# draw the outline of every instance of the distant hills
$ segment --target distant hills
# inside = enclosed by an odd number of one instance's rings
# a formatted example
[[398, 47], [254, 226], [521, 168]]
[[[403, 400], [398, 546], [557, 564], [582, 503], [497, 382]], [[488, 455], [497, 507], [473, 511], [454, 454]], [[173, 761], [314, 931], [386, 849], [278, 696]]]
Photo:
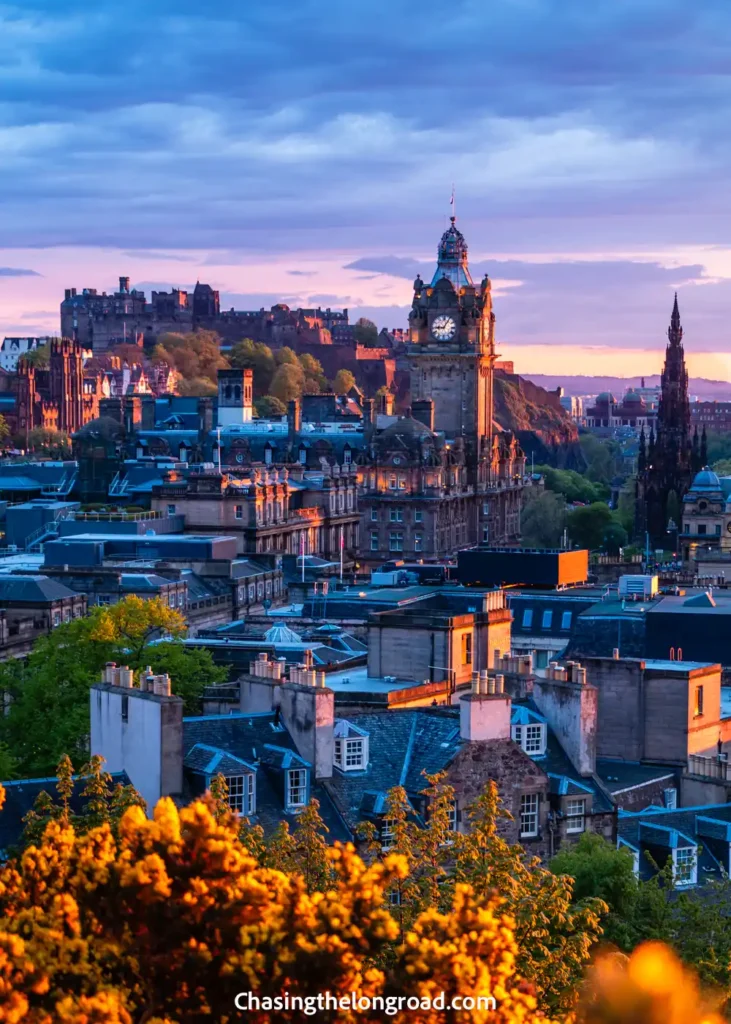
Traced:
[[[551, 392], [561, 385], [568, 395], [575, 396], [611, 391], [618, 400], [629, 387], [639, 387], [643, 378], [639, 376], [621, 377], [578, 375], [551, 375], [522, 373], [520, 375]], [[690, 378], [689, 389], [691, 396], [704, 400], [731, 401], [731, 382], [712, 380], [701, 378]], [[660, 386], [660, 374], [644, 376], [646, 387]]]

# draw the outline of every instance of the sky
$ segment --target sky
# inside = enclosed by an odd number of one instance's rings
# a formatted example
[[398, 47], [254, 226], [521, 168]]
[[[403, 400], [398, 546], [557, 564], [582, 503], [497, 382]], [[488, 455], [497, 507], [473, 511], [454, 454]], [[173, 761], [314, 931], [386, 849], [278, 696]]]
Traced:
[[467, 239], [474, 278], [488, 271], [493, 281], [499, 349], [523, 373], [649, 374], [660, 370], [674, 289], [678, 291], [691, 373], [731, 381], [731, 6], [724, 0], [454, 0], [450, 3], [366, 0], [196, 0], [23, 0], [22, 5], [0, 2], [0, 336], [56, 333], [64, 287], [114, 289], [121, 274], [146, 291], [205, 282], [220, 290], [223, 306], [250, 309], [275, 303], [344, 307], [385, 327], [405, 326], [415, 272], [430, 275], [454, 184], [458, 224]]

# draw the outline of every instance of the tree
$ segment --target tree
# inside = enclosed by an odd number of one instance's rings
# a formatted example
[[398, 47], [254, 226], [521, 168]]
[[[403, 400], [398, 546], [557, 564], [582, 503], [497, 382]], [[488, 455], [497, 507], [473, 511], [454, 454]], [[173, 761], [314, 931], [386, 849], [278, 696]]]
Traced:
[[727, 476], [731, 476], [731, 458], [723, 458], [714, 462], [711, 468], [714, 470], [719, 477]]
[[356, 384], [355, 378], [351, 371], [344, 369], [340, 369], [337, 373], [333, 381], [333, 391], [337, 394], [343, 395], [348, 393]]
[[637, 940], [633, 930], [633, 920], [637, 907], [639, 892], [639, 882], [635, 875], [633, 856], [628, 848], [617, 848], [595, 833], [586, 832], [582, 835], [576, 844], [561, 851], [551, 860], [550, 869], [556, 875], [569, 876], [573, 881], [573, 899], [578, 900], [594, 897], [602, 899], [609, 909], [609, 913], [602, 923], [605, 939], [616, 944], [623, 950], [630, 950]]
[[124, 646], [128, 666], [139, 671], [148, 657], [150, 642], [161, 635], [181, 637], [188, 631], [184, 616], [159, 598], [143, 599], [133, 594], [116, 604], [100, 608], [95, 615], [89, 635], [90, 640]]
[[7, 441], [11, 433], [10, 428], [5, 417], [0, 414], [0, 444]]
[[551, 492], [528, 491], [526, 502], [521, 514], [521, 533], [524, 547], [555, 548], [559, 546], [566, 516], [564, 500], [561, 496]]
[[[328, 889], [311, 892], [299, 871], [286, 873], [260, 865], [240, 843], [237, 821], [227, 816], [218, 821], [211, 798], [178, 810], [170, 799], [160, 800], [151, 821], [138, 806], [125, 811], [116, 833], [108, 819], [81, 835], [67, 819], [50, 820], [42, 838], [16, 861], [0, 869], [0, 1019], [31, 1024], [45, 1022], [129, 1024], [134, 1020], [193, 1024], [204, 1019], [231, 1020], [237, 994], [247, 990], [263, 1003], [246, 1015], [254, 1022], [300, 1020], [316, 1008], [320, 993], [380, 997], [397, 1024], [428, 1024], [442, 1018], [441, 1011], [419, 1010], [420, 1000], [443, 992], [448, 1007], [454, 997], [500, 996], [485, 1010], [462, 1012], [449, 1019], [504, 1024], [536, 1024], [544, 1019], [530, 990], [516, 970], [512, 923], [495, 897], [476, 898], [468, 886], [457, 886], [444, 913], [421, 913], [388, 959], [382, 954], [397, 938], [398, 928], [385, 905], [385, 894], [405, 870], [402, 856], [394, 855], [367, 867], [349, 846], [326, 850]], [[304, 1000], [291, 1012], [274, 1013], [264, 1001], [283, 996]], [[394, 1016], [397, 995], [415, 1000], [416, 1009]]]
[[286, 405], [279, 399], [271, 395], [267, 395], [256, 400], [254, 404], [255, 412], [256, 416], [263, 419], [268, 419], [286, 415], [287, 409]]
[[71, 441], [68, 434], [57, 429], [37, 427], [28, 432], [28, 448], [33, 451], [41, 453], [55, 459], [71, 458]]
[[231, 366], [244, 369], [251, 369], [253, 373], [253, 380], [254, 394], [258, 396], [267, 395], [276, 369], [276, 363], [271, 349], [266, 344], [255, 342], [251, 339], [244, 339], [233, 346], [229, 354], [229, 359]]
[[275, 361], [278, 366], [286, 365], [301, 366], [300, 360], [294, 350], [290, 346], [285, 346], [275, 352]]
[[596, 502], [591, 505], [574, 509], [568, 514], [567, 525], [569, 536], [572, 542], [582, 548], [593, 550], [599, 549], [603, 543], [605, 534], [613, 519], [612, 512], [606, 504], [601, 502]]
[[378, 347], [378, 329], [376, 324], [371, 320], [362, 316], [357, 321], [353, 329], [353, 336], [355, 341], [359, 344], [369, 347]]
[[153, 352], [153, 360], [161, 359], [170, 362], [185, 380], [191, 381], [197, 378], [206, 378], [212, 381], [217, 379], [218, 370], [228, 368], [230, 364], [220, 351], [221, 339], [215, 332], [199, 330], [187, 334], [177, 333], [166, 333], [160, 336]]
[[303, 392], [305, 380], [304, 374], [299, 364], [282, 363], [274, 374], [270, 389], [271, 395], [285, 404], [291, 400], [300, 398]]
[[89, 726], [89, 687], [100, 680], [103, 667], [110, 660], [139, 670], [149, 664], [155, 673], [167, 670], [174, 680], [175, 690], [184, 700], [186, 713], [200, 713], [200, 699], [205, 685], [225, 681], [225, 670], [214, 665], [209, 653], [201, 649], [188, 650], [178, 641], [150, 644], [159, 631], [181, 633], [181, 617], [161, 603], [129, 597], [113, 607], [95, 609], [89, 617], [63, 624], [37, 641], [27, 659], [3, 663], [0, 667], [0, 691], [5, 693], [10, 702], [7, 714], [0, 717], [0, 739], [16, 762], [13, 772], [22, 777], [51, 776], [62, 755], [69, 754], [75, 768], [88, 760], [87, 745]]
[[50, 349], [48, 343], [37, 347], [25, 353], [18, 359], [28, 366], [40, 369], [47, 369], [50, 364]]
[[601, 439], [590, 433], [582, 433], [579, 440], [588, 463], [586, 473], [588, 480], [609, 485], [617, 473], [617, 461], [621, 454], [621, 450], [616, 441], [609, 439]]
[[590, 503], [606, 499], [609, 495], [609, 489], [604, 485], [593, 483], [584, 476], [572, 470], [561, 470], [545, 465], [535, 466], [536, 471], [543, 475], [546, 489], [563, 495], [568, 504], [576, 502]]
[[218, 393], [218, 388], [217, 383], [206, 377], [196, 377], [190, 380], [182, 379], [178, 382], [177, 387], [178, 392], [181, 396], [198, 397], [215, 397]]

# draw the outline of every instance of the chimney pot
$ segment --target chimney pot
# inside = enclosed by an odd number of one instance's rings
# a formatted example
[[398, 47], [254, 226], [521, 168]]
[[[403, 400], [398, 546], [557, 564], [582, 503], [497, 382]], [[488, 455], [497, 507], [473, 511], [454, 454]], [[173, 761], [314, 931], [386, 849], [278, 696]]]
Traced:
[[612, 658], [615, 660], [619, 660], [620, 654], [619, 648], [614, 648], [612, 652]]

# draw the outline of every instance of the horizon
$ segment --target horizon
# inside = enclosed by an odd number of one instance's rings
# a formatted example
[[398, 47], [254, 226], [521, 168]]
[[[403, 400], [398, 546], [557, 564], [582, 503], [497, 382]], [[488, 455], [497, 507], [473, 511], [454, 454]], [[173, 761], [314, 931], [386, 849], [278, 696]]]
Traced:
[[[731, 103], [719, 38], [730, 14], [717, 0], [698, 10], [667, 0], [659, 17], [655, 0], [641, 0], [630, 8], [601, 0], [588, 11], [573, 0], [557, 10], [547, 2], [503, 6], [487, 19], [468, 2], [457, 5], [447, 23], [434, 0], [423, 5], [416, 21], [396, 4], [317, 5], [317, 46], [300, 45], [315, 31], [311, 5], [290, 9], [283, 24], [269, 8], [219, 3], [212, 14], [187, 0], [146, 5], [130, 0], [122, 23], [111, 0], [101, 0], [90, 18], [79, 0], [65, 0], [62, 13], [48, 0], [32, 0], [0, 9], [5, 102], [0, 110], [2, 233], [0, 237], [0, 332], [4, 335], [57, 334], [64, 287], [112, 289], [122, 273], [147, 292], [206, 281], [221, 292], [222, 306], [330, 305], [390, 328], [405, 326], [415, 273], [430, 273], [455, 186], [458, 224], [466, 237], [474, 279], [488, 271], [493, 281], [499, 351], [522, 373], [571, 373], [579, 355], [586, 374], [605, 375], [620, 356], [624, 373], [649, 376], [661, 368], [673, 291], [678, 290], [689, 370], [695, 376], [731, 381], [731, 240], [726, 227], [731, 206], [725, 185], [729, 144], [718, 130]], [[460, 76], [453, 76], [453, 52], [460, 52]]]

